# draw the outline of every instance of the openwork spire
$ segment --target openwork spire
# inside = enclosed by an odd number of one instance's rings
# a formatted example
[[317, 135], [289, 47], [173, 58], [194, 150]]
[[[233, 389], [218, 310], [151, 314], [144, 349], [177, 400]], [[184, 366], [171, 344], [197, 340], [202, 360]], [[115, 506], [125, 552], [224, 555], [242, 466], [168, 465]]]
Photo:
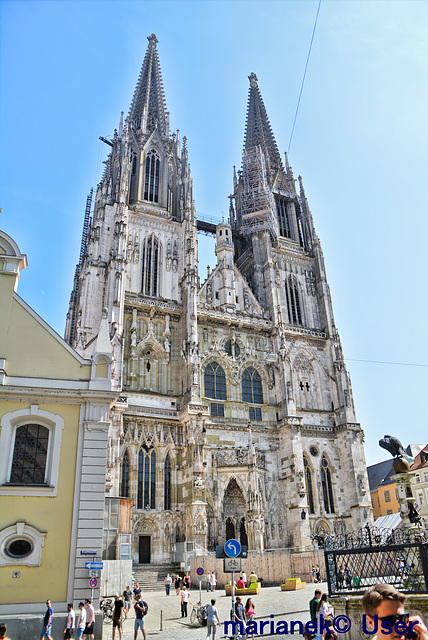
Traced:
[[141, 123], [144, 128], [152, 132], [157, 125], [162, 136], [168, 135], [167, 127], [166, 106], [157, 47], [157, 39], [155, 34], [151, 34], [148, 38], [149, 43], [146, 54], [144, 59], [129, 113], [130, 118], [136, 120], [139, 126]]
[[269, 169], [276, 169], [282, 167], [281, 157], [271, 128], [269, 120], [258, 85], [257, 77], [255, 73], [251, 73], [249, 77], [250, 82], [250, 86], [247, 110], [246, 126], [244, 144], [244, 149], [250, 151], [259, 145], [264, 153]]

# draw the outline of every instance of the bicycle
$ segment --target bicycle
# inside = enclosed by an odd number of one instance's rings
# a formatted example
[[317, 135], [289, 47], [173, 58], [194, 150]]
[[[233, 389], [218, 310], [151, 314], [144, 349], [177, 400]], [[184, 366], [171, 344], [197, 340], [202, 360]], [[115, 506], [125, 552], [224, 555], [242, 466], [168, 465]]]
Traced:
[[112, 600], [110, 599], [103, 599], [101, 600], [100, 601], [100, 610], [102, 611], [103, 617], [103, 623], [109, 624], [108, 623], [112, 622], [113, 613]]
[[205, 626], [207, 617], [207, 609], [208, 605], [201, 605], [201, 601], [194, 605], [192, 611], [190, 615], [190, 623], [193, 624], [197, 621], [203, 626]]

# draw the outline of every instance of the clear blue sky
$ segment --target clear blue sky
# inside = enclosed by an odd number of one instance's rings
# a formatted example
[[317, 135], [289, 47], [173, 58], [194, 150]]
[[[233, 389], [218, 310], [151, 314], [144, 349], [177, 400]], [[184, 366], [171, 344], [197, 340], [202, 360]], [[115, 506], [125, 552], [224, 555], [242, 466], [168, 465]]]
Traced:
[[[187, 137], [198, 213], [218, 218], [227, 213], [233, 166], [240, 164], [250, 72], [255, 71], [281, 154], [287, 149], [317, 7], [318, 0], [284, 1], [101, 2], [3, 1], [1, 7], [1, 226], [28, 256], [29, 265], [22, 275], [18, 293], [62, 335], [79, 248], [86, 194], [99, 181], [108, 149], [97, 136], [111, 136], [122, 112], [128, 110], [147, 45], [147, 36], [156, 33], [171, 127]], [[428, 96], [428, 2], [323, 0], [290, 154], [295, 177], [301, 173], [324, 253], [335, 315], [353, 387], [357, 416], [365, 431], [368, 465], [388, 457], [376, 443], [386, 432], [400, 437], [404, 443], [427, 443], [427, 367], [372, 364], [354, 360], [370, 360], [427, 365], [427, 256]], [[201, 253], [201, 279], [205, 278], [208, 251], [213, 249], [208, 241]]]

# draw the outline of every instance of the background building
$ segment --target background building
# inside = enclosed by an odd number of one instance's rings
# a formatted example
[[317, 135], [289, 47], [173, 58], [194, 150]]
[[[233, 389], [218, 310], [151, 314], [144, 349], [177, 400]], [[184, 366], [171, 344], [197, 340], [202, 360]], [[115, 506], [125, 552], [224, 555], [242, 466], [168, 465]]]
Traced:
[[[101, 323], [91, 358], [86, 360], [78, 354], [37, 315], [16, 293], [19, 275], [28, 262], [12, 238], [0, 231], [0, 501], [0, 611], [3, 620], [7, 620], [9, 634], [18, 640], [38, 636], [41, 628], [41, 615], [46, 609], [46, 598], [53, 600], [55, 613], [66, 612], [66, 604], [91, 596], [88, 570], [84, 568], [85, 562], [102, 557], [102, 542], [110, 407], [118, 395], [111, 391], [110, 372], [112, 354], [108, 338], [106, 317]], [[62, 616], [54, 621], [54, 637], [62, 633], [64, 620]], [[97, 588], [93, 591], [96, 601], [100, 592]]]
[[[111, 147], [103, 178], [97, 189], [92, 219], [88, 200], [81, 251], [67, 317], [66, 338], [86, 359], [92, 357], [103, 311], [106, 307], [112, 355], [111, 384], [122, 395], [113, 412], [110, 437], [108, 496], [133, 499], [133, 558], [136, 563], [169, 562], [175, 543], [188, 540], [210, 550], [226, 538], [236, 537], [254, 550], [311, 545], [311, 534], [339, 533], [361, 527], [372, 518], [361, 428], [356, 421], [351, 388], [335, 323], [321, 248], [300, 176], [298, 192], [289, 160], [280, 156], [255, 76], [251, 73], [242, 167], [234, 170], [229, 219], [216, 226], [196, 218], [186, 138], [170, 132], [155, 36], [151, 36], [127, 119], [121, 119], [112, 139], [104, 141]], [[198, 273], [197, 230], [215, 234], [217, 264], [201, 285]], [[112, 557], [114, 544], [104, 547], [105, 557]]]
[[416, 456], [415, 461], [410, 470], [414, 477], [412, 488], [413, 494], [416, 500], [415, 502], [415, 506], [418, 510], [418, 512], [425, 524], [425, 526], [428, 526], [428, 445], [424, 446]]

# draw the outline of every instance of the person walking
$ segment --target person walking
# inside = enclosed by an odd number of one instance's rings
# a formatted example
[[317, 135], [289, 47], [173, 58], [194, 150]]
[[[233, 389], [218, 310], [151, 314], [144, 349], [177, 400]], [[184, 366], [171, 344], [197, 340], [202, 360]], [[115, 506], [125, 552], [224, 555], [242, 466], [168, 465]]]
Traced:
[[315, 568], [316, 574], [316, 580], [318, 583], [321, 582], [320, 568], [318, 564], [317, 564]]
[[[115, 600], [112, 620], [113, 624], [112, 636], [112, 640], [114, 640], [115, 636], [116, 628], [118, 629], [119, 635], [119, 639], [122, 640], [122, 621], [124, 604], [119, 595], [115, 595]], [[141, 597], [139, 592], [136, 597]]]
[[318, 629], [321, 621], [321, 615], [324, 621], [328, 618], [328, 617], [332, 615], [332, 608], [328, 601], [328, 593], [323, 593], [317, 607], [317, 612], [316, 612], [318, 627]]
[[183, 581], [184, 585], [188, 591], [189, 589], [190, 591], [191, 581], [191, 580], [188, 572], [186, 572], [186, 576], [185, 574]]
[[92, 606], [91, 599], [87, 598], [85, 599], [86, 619], [86, 624], [83, 636], [84, 640], [88, 637], [88, 640], [94, 640], [94, 630], [95, 616], [94, 607]]
[[132, 591], [131, 591], [129, 586], [126, 586], [126, 588], [123, 592], [124, 613], [124, 619], [126, 620], [130, 610], [132, 595]]
[[51, 633], [52, 635], [52, 630], [53, 610], [51, 600], [47, 600], [46, 603], [47, 609], [44, 617], [42, 630], [40, 636], [42, 638], [46, 637], [48, 640], [52, 640]]
[[164, 581], [164, 584], [167, 597], [168, 596], [170, 595], [170, 591], [172, 582], [172, 578], [168, 572], [167, 575]]
[[147, 607], [146, 603], [142, 600], [140, 595], [138, 595], [134, 606], [135, 613], [134, 632], [134, 640], [137, 640], [138, 632], [139, 628], [142, 632], [144, 640], [146, 640], [145, 620], [144, 618], [147, 611]]
[[[251, 598], [248, 598], [245, 605], [245, 611], [244, 609], [247, 625], [253, 622], [255, 614], [255, 608], [253, 602]], [[254, 633], [252, 633], [252, 640], [254, 640]], [[249, 634], [247, 634], [246, 637], [247, 639]], [[251, 576], [250, 578], [250, 585], [251, 583]]]
[[[68, 616], [67, 614], [66, 626], [64, 630], [64, 640], [69, 640], [71, 637], [73, 633], [75, 625], [75, 611], [74, 613], [72, 602], [67, 605]], [[1, 639], [1, 634], [0, 637]]]
[[212, 634], [212, 640], [215, 640], [216, 632], [216, 626], [221, 624], [219, 617], [218, 611], [215, 605], [217, 600], [211, 598], [211, 604], [207, 608], [207, 633], [206, 640], [210, 640]]
[[235, 640], [238, 640], [239, 636], [241, 637], [241, 640], [243, 640], [245, 636], [245, 624], [246, 620], [244, 607], [241, 600], [240, 596], [237, 596], [235, 604], [235, 609], [234, 614], [235, 620], [240, 627], [240, 623], [242, 623], [242, 629], [239, 630], [243, 632], [241, 634], [238, 630], [238, 626], [236, 627], [235, 636]]
[[86, 625], [86, 613], [85, 606], [83, 602], [80, 602], [78, 606], [79, 606], [79, 613], [77, 619], [76, 637], [77, 639], [78, 640], [82, 639], [83, 635]]
[[206, 579], [207, 580], [206, 585], [206, 591], [208, 592], [212, 591], [211, 579], [211, 575], [210, 571], [208, 571]]
[[137, 595], [141, 595], [141, 589], [138, 582], [136, 582], [133, 590], [134, 598], [134, 602], [136, 599]]
[[244, 570], [242, 573], [242, 579], [244, 580], [245, 586], [246, 587], [247, 580], [247, 576]]
[[177, 574], [174, 582], [174, 586], [176, 591], [176, 595], [178, 595], [180, 594], [181, 584], [181, 579], [179, 575]]
[[215, 591], [217, 582], [216, 576], [214, 571], [212, 572], [211, 573], [211, 581], [212, 591]]
[[181, 617], [187, 617], [188, 613], [187, 610], [190, 594], [190, 593], [186, 587], [184, 585], [181, 591]]

